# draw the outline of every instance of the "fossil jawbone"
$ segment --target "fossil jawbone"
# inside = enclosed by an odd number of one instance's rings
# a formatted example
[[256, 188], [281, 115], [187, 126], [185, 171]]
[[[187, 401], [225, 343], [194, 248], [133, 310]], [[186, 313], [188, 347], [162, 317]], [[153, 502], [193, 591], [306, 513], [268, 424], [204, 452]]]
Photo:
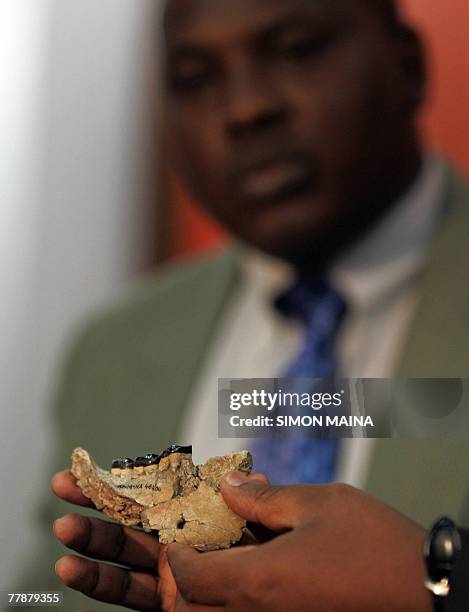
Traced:
[[235, 470], [249, 472], [252, 467], [252, 458], [249, 452], [244, 451], [210, 459], [204, 465], [194, 466], [191, 454], [174, 453], [162, 459], [158, 464], [130, 469], [114, 469], [107, 471], [99, 467], [87, 451], [77, 447], [73, 452], [71, 469], [83, 494], [91, 500], [97, 508], [121, 524], [133, 526], [142, 525], [146, 531], [157, 531], [160, 543], [167, 544], [173, 542], [185, 543], [199, 550], [204, 551], [226, 548], [240, 540], [246, 525], [245, 521], [229, 509], [220, 493], [220, 482], [224, 475]]

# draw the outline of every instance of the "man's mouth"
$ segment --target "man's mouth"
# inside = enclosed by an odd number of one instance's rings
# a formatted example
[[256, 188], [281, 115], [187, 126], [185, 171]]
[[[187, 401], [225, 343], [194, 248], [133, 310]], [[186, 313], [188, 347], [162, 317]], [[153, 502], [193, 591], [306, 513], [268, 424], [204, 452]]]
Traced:
[[303, 194], [310, 190], [314, 184], [313, 175], [308, 165], [303, 161], [296, 159], [280, 159], [259, 165], [242, 173], [237, 178], [237, 190], [242, 199], [256, 203], [277, 203]]

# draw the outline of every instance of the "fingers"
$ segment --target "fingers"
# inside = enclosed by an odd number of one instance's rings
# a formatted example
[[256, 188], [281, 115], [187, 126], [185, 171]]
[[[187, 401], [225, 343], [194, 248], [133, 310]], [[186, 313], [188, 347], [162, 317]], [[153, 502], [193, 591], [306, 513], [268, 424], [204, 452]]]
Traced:
[[86, 556], [156, 572], [161, 547], [155, 537], [140, 531], [96, 518], [92, 518], [71, 514], [63, 517], [55, 521], [53, 527], [54, 534], [65, 546]]
[[174, 604], [176, 600], [177, 592], [177, 588], [167, 557], [167, 546], [163, 544], [159, 557], [158, 569], [159, 581], [159, 593], [162, 610], [174, 612]]
[[284, 532], [297, 526], [305, 519], [306, 513], [317, 495], [313, 486], [292, 486], [284, 487], [272, 486], [258, 475], [250, 475], [240, 472], [232, 472], [226, 476], [222, 482], [221, 491], [226, 502], [232, 510], [250, 522], [260, 524], [276, 532]]
[[65, 585], [99, 601], [121, 605], [132, 609], [146, 611], [159, 610], [158, 581], [156, 577], [149, 574], [128, 571], [123, 569], [102, 563], [98, 563], [74, 556], [67, 556], [57, 561], [55, 569], [57, 575]]
[[59, 497], [64, 500], [77, 505], [85, 507], [95, 507], [91, 500], [85, 497], [77, 485], [75, 478], [69, 470], [65, 470], [58, 473], [52, 478], [51, 487], [54, 493]]
[[247, 553], [252, 551], [255, 547], [249, 546], [223, 551], [212, 552], [201, 554], [186, 545], [174, 544], [168, 547], [168, 559], [179, 591], [186, 602], [217, 606], [226, 606], [231, 587], [239, 580], [240, 569], [246, 570], [246, 566]]
[[241, 544], [254, 544], [252, 543], [259, 544], [265, 543], [270, 541], [279, 534], [267, 528], [262, 525], [253, 523], [247, 523], [245, 535], [241, 541]]
[[264, 474], [260, 472], [251, 472], [250, 474], [246, 474], [246, 476], [248, 476], [249, 481], [253, 482], [251, 481], [259, 482], [266, 485], [270, 485], [271, 483], [268, 477]]

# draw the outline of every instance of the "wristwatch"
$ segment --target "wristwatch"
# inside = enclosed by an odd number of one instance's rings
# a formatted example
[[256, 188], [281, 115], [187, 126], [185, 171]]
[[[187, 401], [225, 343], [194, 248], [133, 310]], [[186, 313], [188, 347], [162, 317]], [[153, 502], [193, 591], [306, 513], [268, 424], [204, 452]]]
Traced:
[[445, 601], [449, 594], [450, 590], [450, 576], [462, 547], [461, 537], [455, 524], [450, 518], [444, 517], [436, 522], [431, 529], [426, 540], [424, 548], [424, 553], [427, 569], [427, 578], [425, 582], [425, 587], [433, 594], [434, 607], [436, 612], [443, 612]]

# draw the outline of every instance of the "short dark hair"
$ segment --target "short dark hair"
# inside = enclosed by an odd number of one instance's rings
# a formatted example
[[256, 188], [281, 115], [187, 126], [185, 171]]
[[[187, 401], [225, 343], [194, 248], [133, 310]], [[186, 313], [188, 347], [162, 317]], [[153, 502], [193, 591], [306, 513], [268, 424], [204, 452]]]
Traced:
[[400, 13], [397, 0], [365, 0], [368, 6], [382, 21], [388, 28], [393, 29], [401, 24]]

